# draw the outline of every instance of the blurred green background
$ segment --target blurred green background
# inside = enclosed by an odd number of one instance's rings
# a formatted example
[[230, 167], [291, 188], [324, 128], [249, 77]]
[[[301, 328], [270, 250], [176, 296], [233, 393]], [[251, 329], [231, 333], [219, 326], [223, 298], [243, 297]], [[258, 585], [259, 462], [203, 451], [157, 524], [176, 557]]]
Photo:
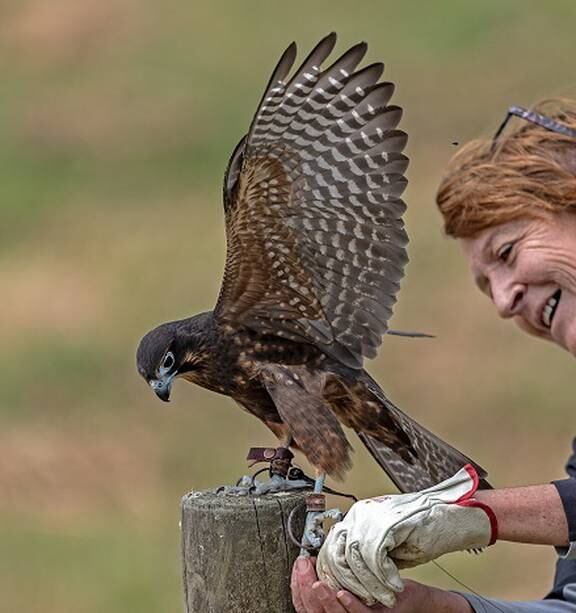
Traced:
[[[362, 39], [369, 42], [368, 61], [385, 60], [387, 78], [398, 83], [394, 102], [406, 108], [402, 127], [409, 132], [410, 184], [407, 194], [411, 261], [392, 325], [436, 333], [435, 341], [387, 338], [379, 357], [368, 366], [395, 402], [488, 468], [496, 485], [528, 484], [560, 477], [573, 432], [573, 363], [566, 353], [526, 337], [496, 317], [489, 303], [472, 286], [456, 243], [445, 239], [432, 199], [444, 165], [460, 142], [494, 131], [511, 103], [529, 105], [544, 97], [573, 94], [576, 6], [573, 0], [543, 2], [520, 0], [376, 2], [294, 1], [290, 3], [162, 0], [2, 0], [0, 8], [0, 373], [0, 611], [55, 613], [180, 612], [179, 500], [185, 492], [231, 482], [246, 470], [244, 456], [248, 446], [273, 442], [265, 428], [226, 399], [179, 382], [169, 406], [159, 403], [134, 370], [134, 350], [141, 335], [157, 323], [211, 308], [219, 286], [224, 254], [220, 182], [229, 153], [245, 131], [274, 63], [291, 39], [305, 52], [329, 30], [339, 32], [339, 51]], [[501, 544], [479, 557], [455, 554], [442, 562], [454, 575], [481, 593], [519, 599], [537, 597], [546, 591], [552, 575], [553, 552], [545, 548]], [[393, 489], [355, 440], [355, 466], [344, 487], [364, 496]], [[411, 574], [452, 590], [459, 587], [431, 564]]]

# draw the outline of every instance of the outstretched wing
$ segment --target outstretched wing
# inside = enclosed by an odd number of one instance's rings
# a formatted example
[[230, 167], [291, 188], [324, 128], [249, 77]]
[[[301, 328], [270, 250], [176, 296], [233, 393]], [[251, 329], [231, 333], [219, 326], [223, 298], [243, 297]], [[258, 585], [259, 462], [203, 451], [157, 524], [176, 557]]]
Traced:
[[407, 135], [396, 129], [402, 109], [388, 104], [394, 88], [391, 83], [378, 83], [384, 66], [377, 63], [355, 71], [367, 48], [365, 43], [356, 44], [324, 71], [320, 66], [334, 48], [336, 34], [329, 34], [314, 49], [291, 78], [287, 78], [297, 54], [294, 43], [285, 51], [271, 78], [248, 133], [233, 152], [224, 181], [224, 202], [226, 214], [227, 254], [224, 279], [215, 313], [218, 318], [245, 325], [255, 330], [313, 344], [349, 366], [360, 368], [364, 357], [374, 357], [387, 325], [407, 260], [406, 251], [407, 237], [402, 219], [405, 206], [400, 197], [405, 188], [408, 159], [402, 153]]

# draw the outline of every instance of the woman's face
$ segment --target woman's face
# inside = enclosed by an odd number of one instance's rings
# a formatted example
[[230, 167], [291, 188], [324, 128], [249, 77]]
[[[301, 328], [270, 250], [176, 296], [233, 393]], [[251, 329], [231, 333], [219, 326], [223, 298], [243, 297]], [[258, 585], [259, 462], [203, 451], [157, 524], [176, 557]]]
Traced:
[[489, 228], [472, 238], [462, 239], [465, 254], [477, 285], [481, 291], [490, 297], [501, 317], [514, 319], [521, 328], [531, 334], [551, 340], [576, 356], [576, 214], [572, 213], [549, 214], [543, 219], [524, 218]]

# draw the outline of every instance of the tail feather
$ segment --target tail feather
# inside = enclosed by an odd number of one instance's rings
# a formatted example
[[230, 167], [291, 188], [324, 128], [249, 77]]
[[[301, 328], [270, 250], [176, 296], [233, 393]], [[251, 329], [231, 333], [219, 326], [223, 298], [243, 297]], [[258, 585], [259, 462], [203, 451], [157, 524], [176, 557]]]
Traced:
[[412, 453], [401, 455], [384, 443], [364, 432], [356, 431], [359, 437], [373, 457], [384, 470], [396, 486], [403, 492], [417, 491], [431, 486], [453, 475], [465, 465], [470, 463], [477, 470], [480, 480], [480, 489], [492, 489], [486, 478], [487, 472], [478, 464], [419, 424], [394, 405], [384, 394], [376, 382], [370, 378], [368, 385], [369, 389], [409, 438]]
[[476, 463], [438, 438], [439, 448], [449, 449], [452, 455], [448, 462], [444, 461], [442, 467], [426, 465], [417, 460], [412, 464], [408, 463], [391, 449], [371, 436], [358, 431], [358, 436], [370, 453], [400, 491], [404, 493], [416, 491], [430, 487], [454, 474], [467, 463], [472, 464], [476, 469], [481, 477], [479, 487], [481, 489], [492, 489], [486, 478], [486, 472]]

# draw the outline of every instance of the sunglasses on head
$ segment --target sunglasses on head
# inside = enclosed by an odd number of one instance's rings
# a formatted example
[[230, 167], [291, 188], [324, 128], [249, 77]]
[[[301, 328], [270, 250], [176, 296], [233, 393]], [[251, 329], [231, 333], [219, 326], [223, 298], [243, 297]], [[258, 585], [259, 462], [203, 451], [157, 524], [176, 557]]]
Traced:
[[509, 120], [514, 116], [518, 117], [524, 120], [538, 125], [550, 131], [576, 138], [576, 130], [569, 127], [549, 117], [534, 111], [531, 111], [519, 106], [511, 106], [508, 111], [506, 116], [493, 137], [492, 141], [494, 145], [506, 126]]

